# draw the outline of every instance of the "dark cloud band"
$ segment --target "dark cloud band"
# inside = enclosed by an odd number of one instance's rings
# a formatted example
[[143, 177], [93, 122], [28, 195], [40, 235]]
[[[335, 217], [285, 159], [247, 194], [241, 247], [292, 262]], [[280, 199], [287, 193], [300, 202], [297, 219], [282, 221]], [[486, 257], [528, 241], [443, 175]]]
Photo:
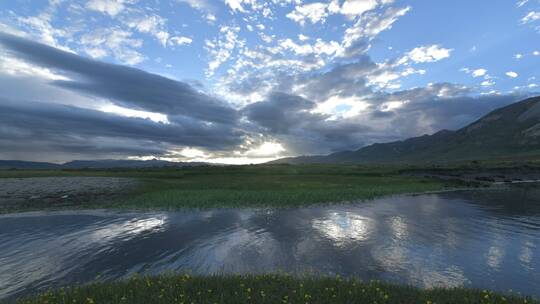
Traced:
[[55, 85], [88, 94], [108, 99], [117, 104], [125, 107], [152, 112], [174, 115], [181, 115], [205, 121], [229, 124], [234, 123], [238, 116], [236, 111], [230, 107], [223, 101], [195, 90], [189, 84], [146, 72], [135, 68], [96, 61], [22, 38], [0, 32], [0, 44], [6, 48], [17, 57], [37, 65], [66, 73], [72, 79], [68, 81], [54, 81]]

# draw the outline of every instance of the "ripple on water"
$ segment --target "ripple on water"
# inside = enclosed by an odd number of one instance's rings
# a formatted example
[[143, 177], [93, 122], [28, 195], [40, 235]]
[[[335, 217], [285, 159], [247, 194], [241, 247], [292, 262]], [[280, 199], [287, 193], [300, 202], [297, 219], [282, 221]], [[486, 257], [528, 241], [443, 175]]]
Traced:
[[[299, 273], [310, 272], [360, 277], [365, 280], [378, 279], [424, 287], [444, 286], [449, 287], [463, 286], [515, 291], [539, 296], [540, 276], [540, 250], [538, 243], [540, 236], [540, 200], [528, 195], [526, 205], [522, 201], [524, 196], [487, 191], [481, 194], [469, 191], [452, 193], [389, 197], [358, 204], [275, 210], [235, 209], [171, 212], [119, 212], [107, 211], [39, 212], [0, 216], [0, 298], [9, 298], [56, 286], [94, 280], [98, 274], [102, 280], [112, 280], [143, 272], [152, 274], [168, 271], [190, 271], [201, 274], [218, 273], [254, 273], [280, 270]], [[519, 206], [513, 201], [512, 197], [520, 198]]]

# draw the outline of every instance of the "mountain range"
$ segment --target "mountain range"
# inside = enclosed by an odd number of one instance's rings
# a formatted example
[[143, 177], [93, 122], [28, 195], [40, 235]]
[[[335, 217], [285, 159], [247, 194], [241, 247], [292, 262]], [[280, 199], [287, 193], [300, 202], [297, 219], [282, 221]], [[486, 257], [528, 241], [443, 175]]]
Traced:
[[476, 121], [456, 131], [442, 130], [436, 133], [394, 142], [373, 144], [354, 151], [344, 151], [322, 156], [305, 156], [279, 159], [271, 163], [305, 164], [310, 163], [361, 163], [382, 164], [405, 163], [439, 163], [472, 160], [480, 160], [504, 158], [529, 157], [540, 156], [540, 97], [533, 97], [495, 110]]

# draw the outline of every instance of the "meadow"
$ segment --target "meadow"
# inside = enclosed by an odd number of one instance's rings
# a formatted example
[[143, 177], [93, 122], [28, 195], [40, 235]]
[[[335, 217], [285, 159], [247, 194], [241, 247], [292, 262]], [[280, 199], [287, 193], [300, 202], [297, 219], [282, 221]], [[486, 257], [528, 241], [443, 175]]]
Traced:
[[[108, 208], [131, 209], [160, 209], [246, 207], [297, 207], [315, 204], [336, 203], [365, 200], [387, 195], [436, 191], [474, 185], [453, 181], [446, 181], [402, 174], [400, 167], [349, 166], [333, 165], [261, 165], [257, 166], [235, 166], [219, 167], [215, 166], [172, 168], [87, 170], [8, 170], [0, 171], [0, 178], [92, 176], [105, 177], [126, 177], [139, 179], [142, 183], [135, 188], [108, 199], [77, 201], [62, 205], [62, 208]], [[14, 211], [42, 209], [47, 207], [42, 204], [35, 205], [30, 201], [19, 207]]]
[[135, 276], [128, 280], [109, 283], [98, 283], [46, 292], [39, 295], [19, 300], [18, 304], [57, 303], [65, 304], [72, 303], [84, 303], [88, 304], [107, 303], [218, 303], [222, 304], [251, 303], [364, 303], [390, 304], [423, 303], [427, 304], [474, 303], [533, 303], [538, 303], [535, 299], [515, 295], [505, 295], [488, 291], [457, 288], [451, 289], [430, 289], [424, 290], [408, 286], [392, 285], [375, 281], [364, 282], [354, 279], [343, 279], [339, 277], [310, 277], [300, 278], [282, 274], [219, 276], [199, 276], [167, 274], [153, 277]]

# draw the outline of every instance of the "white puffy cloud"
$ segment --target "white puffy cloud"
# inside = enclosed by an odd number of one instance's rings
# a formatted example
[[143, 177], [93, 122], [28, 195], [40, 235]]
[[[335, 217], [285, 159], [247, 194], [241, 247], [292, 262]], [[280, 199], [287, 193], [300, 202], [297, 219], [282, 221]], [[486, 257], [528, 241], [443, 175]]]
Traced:
[[245, 12], [245, 11], [242, 5], [243, 0], [225, 0], [225, 3], [234, 11], [236, 11]]
[[406, 54], [400, 61], [403, 62], [411, 61], [415, 63], [422, 63], [435, 62], [449, 57], [453, 49], [444, 48], [439, 45], [433, 45], [429, 46], [423, 46], [415, 48]]
[[[257, 0], [225, 0], [225, 2], [233, 12], [239, 12], [246, 13], [248, 10], [247, 6], [248, 7], [255, 11], [260, 10], [264, 8], [267, 8], [266, 3], [261, 3]], [[270, 12], [267, 11], [262, 13], [267, 15], [272, 13], [270, 13]]]
[[203, 11], [209, 11], [213, 8], [207, 0], [177, 0], [178, 2], [185, 3], [195, 9]]
[[302, 34], [299, 34], [298, 37], [299, 40], [302, 41], [306, 41], [310, 39], [309, 37]]
[[493, 86], [495, 83], [491, 80], [488, 79], [488, 80], [483, 81], [481, 84], [481, 85], [486, 87], [489, 86]]
[[97, 11], [102, 13], [107, 14], [113, 17], [115, 16], [125, 9], [125, 5], [127, 1], [123, 0], [91, 0], [87, 2], [86, 7], [91, 10]]
[[266, 43], [272, 43], [273, 41], [273, 37], [265, 34], [261, 32], [258, 33], [258, 34], [261, 39], [262, 40]]
[[192, 39], [188, 37], [180, 36], [175, 36], [169, 39], [169, 40], [172, 44], [181, 45], [188, 45], [192, 43]]
[[474, 78], [481, 77], [485, 76], [487, 74], [487, 70], [482, 68], [481, 69], [477, 69], [473, 71], [471, 72], [473, 73], [471, 73]]
[[217, 19], [215, 14], [216, 10], [216, 8], [207, 0], [175, 0], [181, 3], [184, 3], [197, 10], [202, 12], [203, 14], [204, 19], [210, 24], [214, 24], [215, 23]]
[[205, 42], [207, 51], [210, 53], [211, 57], [210, 61], [208, 63], [208, 68], [206, 72], [207, 77], [213, 76], [216, 70], [225, 62], [230, 58], [236, 46], [243, 44], [243, 41], [239, 39], [238, 33], [241, 29], [238, 27], [224, 26], [220, 28], [220, 33], [218, 38], [211, 40], [206, 40]]
[[136, 18], [130, 19], [125, 23], [131, 28], [133, 28], [142, 33], [147, 33], [152, 35], [159, 41], [162, 46], [166, 46], [170, 35], [165, 29], [166, 19], [160, 16], [156, 15], [152, 15], [148, 16], [143, 16]]
[[525, 16], [521, 19], [521, 22], [524, 23], [528, 23], [536, 21], [540, 19], [540, 12], [532, 11]]
[[394, 82], [397, 80], [401, 77], [400, 74], [392, 70], [386, 70], [379, 73], [367, 76], [369, 86], [370, 85], [374, 85], [382, 89], [388, 88], [392, 89], [396, 89], [400, 87], [400, 83]]
[[371, 10], [377, 7], [379, 3], [375, 0], [345, 0], [340, 9], [340, 12], [345, 15], [352, 17], [358, 16], [362, 14], [367, 11]]
[[310, 21], [313, 24], [320, 22], [324, 23], [326, 18], [328, 15], [327, 8], [328, 4], [317, 2], [313, 3], [310, 3], [296, 6], [294, 10], [287, 14], [287, 18], [291, 19], [300, 24], [305, 26], [306, 21]]
[[506, 73], [507, 76], [511, 78], [516, 78], [518, 77], [518, 73], [511, 71], [510, 71]]
[[71, 50], [62, 45], [58, 42], [58, 38], [64, 38], [68, 35], [66, 31], [55, 27], [50, 23], [52, 23], [53, 15], [51, 11], [45, 11], [35, 16], [21, 17], [18, 18], [18, 21], [27, 27], [30, 31], [34, 33], [38, 36], [40, 41], [51, 46], [55, 47], [60, 48], [67, 51], [71, 51]]
[[283, 49], [292, 50], [295, 54], [300, 55], [308, 55], [312, 54], [319, 55], [323, 54], [330, 55], [336, 54], [341, 52], [341, 45], [334, 41], [326, 42], [321, 39], [317, 39], [314, 45], [309, 44], [305, 44], [301, 45], [297, 44], [290, 39], [284, 39], [279, 42], [280, 47]]
[[134, 65], [144, 61], [145, 56], [135, 50], [141, 47], [144, 42], [140, 39], [132, 38], [132, 33], [118, 28], [102, 28], [85, 34], [81, 36], [80, 42], [83, 46], [83, 50], [89, 55], [95, 58], [100, 58], [110, 55], [122, 62], [130, 65]]

